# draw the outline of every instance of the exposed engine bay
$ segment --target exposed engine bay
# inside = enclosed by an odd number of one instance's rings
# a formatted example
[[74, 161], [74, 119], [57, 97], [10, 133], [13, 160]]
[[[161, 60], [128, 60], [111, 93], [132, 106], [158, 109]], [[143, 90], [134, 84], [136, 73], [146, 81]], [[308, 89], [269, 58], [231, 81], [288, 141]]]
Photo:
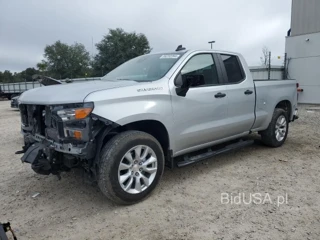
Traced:
[[33, 170], [37, 173], [47, 175], [52, 174], [57, 175], [60, 179], [60, 173], [64, 171], [68, 171], [72, 168], [81, 167], [91, 174], [95, 175], [95, 160], [96, 154], [100, 149], [97, 139], [101, 135], [105, 136], [116, 124], [108, 120], [100, 118], [91, 113], [94, 107], [93, 103], [80, 103], [76, 104], [70, 104], [46, 106], [42, 105], [33, 105], [19, 104], [21, 115], [21, 130], [24, 136], [24, 145], [23, 150], [16, 153], [24, 153], [23, 157], [21, 158], [22, 162], [26, 162], [31, 164]]

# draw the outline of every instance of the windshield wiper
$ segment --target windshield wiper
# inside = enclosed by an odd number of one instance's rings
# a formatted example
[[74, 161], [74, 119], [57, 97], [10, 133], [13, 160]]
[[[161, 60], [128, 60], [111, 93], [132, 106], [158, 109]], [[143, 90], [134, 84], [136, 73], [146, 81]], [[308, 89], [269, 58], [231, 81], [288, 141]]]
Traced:
[[118, 79], [113, 80], [115, 79], [103, 79], [101, 80], [110, 81], [123, 81], [121, 80], [125, 81], [129, 81], [142, 82], [153, 82], [150, 80], [136, 80], [132, 79], [120, 78], [116, 78]]
[[138, 80], [128, 79], [122, 78], [117, 79], [115, 80], [119, 80], [122, 81], [120, 80], [129, 81], [141, 82]]

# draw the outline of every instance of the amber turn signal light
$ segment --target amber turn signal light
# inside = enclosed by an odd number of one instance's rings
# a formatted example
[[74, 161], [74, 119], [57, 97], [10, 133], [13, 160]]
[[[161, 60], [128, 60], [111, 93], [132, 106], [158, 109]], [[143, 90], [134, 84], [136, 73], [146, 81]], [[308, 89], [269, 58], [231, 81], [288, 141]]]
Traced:
[[92, 109], [93, 108], [79, 108], [81, 109], [76, 109], [75, 112], [75, 119], [81, 119], [85, 118], [91, 113]]
[[81, 131], [74, 131], [74, 137], [77, 139], [81, 139], [82, 138], [82, 134]]

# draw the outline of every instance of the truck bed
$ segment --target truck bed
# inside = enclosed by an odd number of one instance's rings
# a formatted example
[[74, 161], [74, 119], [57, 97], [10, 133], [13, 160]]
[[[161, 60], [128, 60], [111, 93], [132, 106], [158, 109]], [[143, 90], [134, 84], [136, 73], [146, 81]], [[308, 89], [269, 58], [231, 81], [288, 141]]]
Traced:
[[[256, 105], [255, 109], [256, 115], [256, 120], [252, 130], [255, 131], [266, 129], [271, 120], [272, 116], [273, 109], [275, 109], [276, 105], [280, 102], [287, 99], [293, 99], [297, 100], [296, 80], [254, 80], [254, 83], [256, 91]], [[296, 100], [292, 105], [291, 109], [290, 120], [292, 120], [294, 111], [298, 102]], [[292, 96], [288, 96], [288, 94], [292, 94]]]

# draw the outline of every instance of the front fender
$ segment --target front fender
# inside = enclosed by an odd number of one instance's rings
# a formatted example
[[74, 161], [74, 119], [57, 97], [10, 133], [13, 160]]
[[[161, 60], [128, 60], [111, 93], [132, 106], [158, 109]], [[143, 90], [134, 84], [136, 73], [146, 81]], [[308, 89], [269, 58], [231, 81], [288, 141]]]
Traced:
[[156, 120], [162, 122], [166, 126], [171, 124], [173, 120], [171, 105], [169, 97], [161, 96], [151, 96], [148, 98], [131, 98], [108, 101], [102, 101], [94, 102], [94, 107], [93, 114], [97, 115], [112, 121], [120, 125], [124, 125], [133, 122], [143, 120]]
[[[157, 85], [151, 87], [152, 91], [136, 91], [139, 89], [127, 88], [114, 89], [111, 91], [101, 91], [93, 93], [87, 96], [85, 100], [87, 102], [94, 102], [94, 107], [93, 114], [100, 116], [113, 122], [119, 125], [125, 125], [134, 122], [145, 120], [155, 120], [161, 122], [166, 128], [169, 133], [170, 133], [173, 125], [173, 117], [170, 92], [169, 91], [165, 84], [159, 86]], [[139, 86], [140, 90], [143, 86]], [[169, 139], [171, 140], [170, 134], [169, 135]]]

